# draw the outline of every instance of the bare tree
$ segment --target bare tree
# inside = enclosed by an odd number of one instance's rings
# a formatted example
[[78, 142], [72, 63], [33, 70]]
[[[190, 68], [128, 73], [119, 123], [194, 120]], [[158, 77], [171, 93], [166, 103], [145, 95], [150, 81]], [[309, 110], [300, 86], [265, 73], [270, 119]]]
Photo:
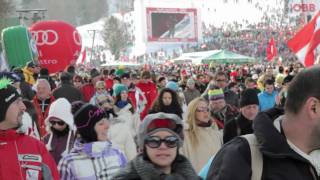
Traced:
[[120, 52], [125, 50], [132, 42], [132, 37], [128, 31], [128, 24], [127, 24], [112, 16], [106, 20], [104, 27], [103, 34], [104, 41], [107, 47], [115, 57], [115, 60], [118, 60], [120, 56]]

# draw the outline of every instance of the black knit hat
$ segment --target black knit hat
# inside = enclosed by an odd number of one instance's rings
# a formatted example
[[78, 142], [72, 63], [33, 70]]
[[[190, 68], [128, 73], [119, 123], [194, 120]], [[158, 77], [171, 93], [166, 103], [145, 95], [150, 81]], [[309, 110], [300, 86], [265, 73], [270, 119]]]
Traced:
[[252, 105], [254, 104], [259, 105], [259, 102], [256, 90], [249, 88], [245, 90], [242, 93], [240, 100], [240, 107], [243, 107], [248, 105]]
[[93, 142], [98, 140], [97, 138], [97, 134], [94, 128], [95, 124], [101, 120], [101, 119], [106, 118], [108, 119], [108, 117], [104, 111], [95, 106], [91, 104], [84, 104], [74, 115], [74, 121], [76, 125], [78, 131], [81, 136], [82, 139], [88, 143], [89, 142]]
[[94, 68], [94, 69], [91, 70], [90, 73], [91, 78], [94, 78], [100, 75], [99, 71], [98, 70]]
[[20, 96], [15, 87], [12, 86], [12, 81], [6, 78], [1, 78], [3, 79], [0, 79], [0, 116], [0, 122], [4, 121], [5, 119], [6, 113], [9, 107], [16, 99], [20, 97]]

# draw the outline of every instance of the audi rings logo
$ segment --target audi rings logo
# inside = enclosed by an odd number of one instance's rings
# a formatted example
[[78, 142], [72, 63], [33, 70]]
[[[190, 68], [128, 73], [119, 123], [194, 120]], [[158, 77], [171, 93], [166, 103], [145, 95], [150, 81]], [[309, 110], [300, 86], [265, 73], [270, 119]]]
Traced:
[[45, 45], [53, 45], [57, 43], [59, 39], [58, 33], [56, 31], [52, 30], [39, 30], [37, 31], [32, 31], [32, 36], [36, 43], [36, 44], [40, 46]]
[[77, 31], [73, 31], [73, 39], [76, 45], [82, 46], [81, 45], [81, 39], [79, 33]]

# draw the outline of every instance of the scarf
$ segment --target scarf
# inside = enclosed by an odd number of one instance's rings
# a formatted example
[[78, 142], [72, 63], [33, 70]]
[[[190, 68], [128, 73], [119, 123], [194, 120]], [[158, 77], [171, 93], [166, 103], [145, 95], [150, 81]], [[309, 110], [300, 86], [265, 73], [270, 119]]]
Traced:
[[172, 165], [171, 174], [166, 174], [164, 173], [160, 170], [152, 163], [150, 161], [144, 160], [142, 155], [138, 155], [136, 158], [129, 162], [125, 168], [118, 174], [114, 177], [114, 179], [121, 180], [127, 179], [158, 180], [195, 180], [199, 179], [196, 173], [191, 164], [187, 158], [181, 155], [179, 155]]
[[125, 107], [128, 103], [128, 101], [125, 101], [119, 100], [116, 104], [117, 107], [121, 109]]
[[212, 120], [207, 121], [209, 122], [205, 122], [197, 121], [197, 126], [202, 127], [210, 127], [212, 124]]

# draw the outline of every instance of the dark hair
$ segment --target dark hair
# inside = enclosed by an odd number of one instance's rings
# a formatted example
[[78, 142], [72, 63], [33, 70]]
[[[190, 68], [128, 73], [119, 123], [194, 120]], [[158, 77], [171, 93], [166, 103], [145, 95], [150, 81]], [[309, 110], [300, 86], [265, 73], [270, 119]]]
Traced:
[[284, 71], [284, 70], [283, 66], [279, 66], [278, 71], [280, 72], [278, 73], [283, 73]]
[[75, 70], [76, 70], [74, 66], [73, 65], [69, 65], [71, 66], [68, 66], [67, 71], [69, 73], [72, 75], [75, 74]]
[[[134, 114], [134, 108], [132, 103], [130, 99], [129, 98], [128, 96], [127, 102], [130, 104], [131, 104], [131, 108], [129, 109], [132, 114]], [[115, 106], [120, 100], [121, 102], [121, 93], [119, 93], [115, 98]]]
[[165, 80], [165, 77], [161, 76], [163, 77], [159, 77], [158, 82], [159, 83], [164, 80]]
[[266, 79], [265, 82], [265, 86], [268, 85], [274, 85], [274, 80], [270, 79]]
[[141, 78], [146, 79], [152, 78], [151, 77], [151, 75], [150, 71], [142, 71], [141, 76]]
[[[163, 88], [160, 92], [158, 96], [154, 102], [150, 110], [150, 113], [155, 113], [159, 112], [172, 113], [178, 115], [181, 119], [183, 111], [179, 102], [178, 95], [176, 92], [168, 88]], [[163, 103], [162, 98], [164, 94], [166, 92], [171, 94], [172, 98], [172, 101], [168, 108]]]
[[104, 74], [102, 75], [108, 75], [109, 72], [108, 69], [103, 69], [102, 73]]
[[313, 97], [320, 99], [320, 84], [316, 82], [320, 82], [320, 66], [318, 65], [311, 67], [312, 68], [305, 69], [298, 73], [293, 79], [289, 85], [288, 89], [287, 98], [285, 104], [285, 111], [288, 112], [295, 114], [299, 113], [303, 105], [306, 101], [308, 98]]
[[87, 104], [83, 101], [75, 101], [71, 103], [71, 112], [74, 116], [76, 112], [85, 104]]
[[79, 75], [75, 75], [73, 78], [73, 81], [80, 81], [81, 83], [85, 83], [84, 82], [83, 78]]
[[42, 76], [49, 76], [49, 70], [46, 68], [41, 68], [39, 73], [41, 77]]
[[224, 76], [228, 81], [228, 77], [226, 73], [222, 71], [218, 71], [215, 75], [215, 79], [216, 81], [218, 76]]

